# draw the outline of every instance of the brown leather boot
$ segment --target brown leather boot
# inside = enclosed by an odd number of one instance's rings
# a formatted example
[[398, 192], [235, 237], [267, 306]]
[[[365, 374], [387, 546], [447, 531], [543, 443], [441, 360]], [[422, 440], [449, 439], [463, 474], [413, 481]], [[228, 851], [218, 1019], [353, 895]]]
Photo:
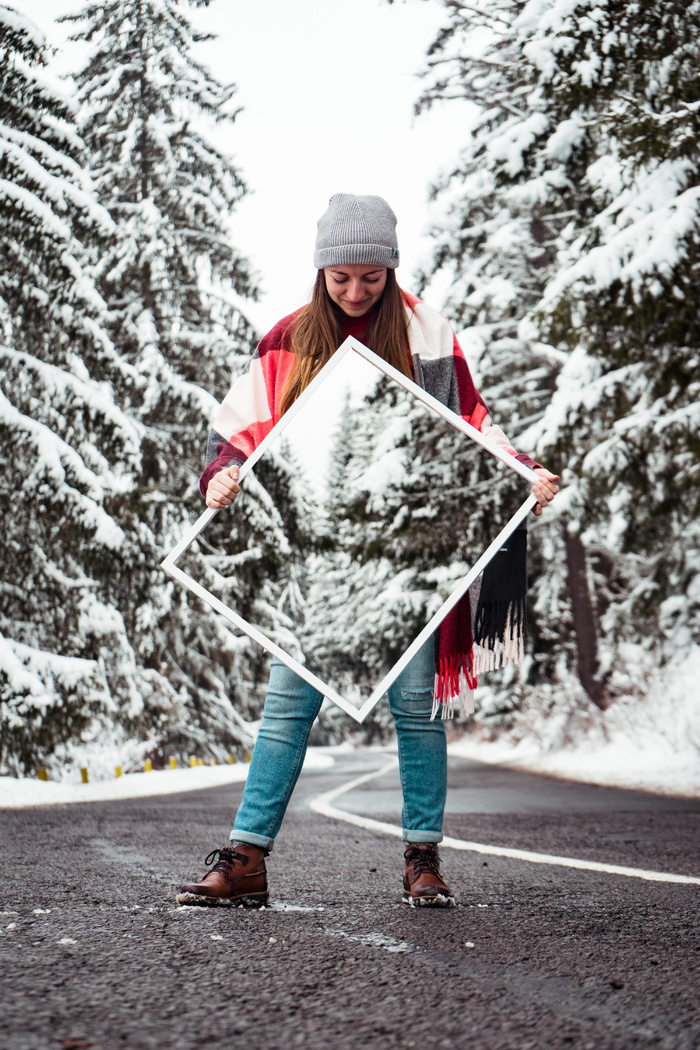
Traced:
[[440, 872], [440, 862], [438, 846], [433, 843], [408, 844], [404, 854], [406, 862], [403, 884], [404, 888], [403, 902], [413, 907], [455, 907], [455, 901], [451, 891], [442, 878]]
[[251, 844], [235, 842], [221, 849], [215, 849], [206, 858], [204, 863], [212, 868], [199, 883], [183, 885], [176, 897], [178, 903], [187, 905], [228, 906], [248, 903], [255, 904], [265, 904], [268, 900], [267, 876], [265, 862], [266, 850]]

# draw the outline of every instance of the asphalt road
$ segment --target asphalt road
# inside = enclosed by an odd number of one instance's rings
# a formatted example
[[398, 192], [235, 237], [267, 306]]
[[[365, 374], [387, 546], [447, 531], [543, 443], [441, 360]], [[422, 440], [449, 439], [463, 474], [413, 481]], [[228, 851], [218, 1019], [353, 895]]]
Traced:
[[[665, 883], [451, 849], [444, 851], [444, 871], [460, 902], [454, 910], [413, 910], [400, 903], [401, 841], [318, 815], [307, 806], [311, 798], [386, 762], [386, 755], [360, 753], [344, 756], [332, 770], [304, 774], [270, 862], [272, 909], [179, 909], [173, 899], [178, 882], [201, 874], [204, 854], [225, 842], [241, 785], [154, 798], [0, 812], [2, 874], [0, 1045], [5, 1050], [70, 1048], [188, 1050], [195, 1048], [316, 1048], [467, 1047], [471, 1050], [627, 1050], [631, 1048], [696, 1049], [700, 1043], [698, 901], [700, 886]], [[574, 785], [454, 759], [446, 833], [458, 839], [657, 871], [698, 876], [699, 802]], [[342, 796], [333, 804], [342, 810], [397, 824], [398, 780], [392, 771]]]

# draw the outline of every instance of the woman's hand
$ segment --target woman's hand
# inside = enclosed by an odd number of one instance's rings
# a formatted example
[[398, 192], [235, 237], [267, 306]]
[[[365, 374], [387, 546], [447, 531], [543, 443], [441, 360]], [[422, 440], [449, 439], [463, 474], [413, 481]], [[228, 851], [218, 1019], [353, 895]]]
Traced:
[[239, 475], [239, 468], [236, 464], [214, 474], [209, 483], [206, 494], [206, 506], [218, 509], [230, 506], [240, 491], [240, 487], [237, 482]]
[[533, 508], [533, 513], [537, 516], [541, 515], [543, 510], [559, 491], [559, 486], [555, 483], [559, 480], [559, 476], [553, 474], [544, 468], [536, 468], [534, 472], [538, 475], [540, 480], [536, 481], [532, 487], [532, 492], [538, 501], [537, 505]]

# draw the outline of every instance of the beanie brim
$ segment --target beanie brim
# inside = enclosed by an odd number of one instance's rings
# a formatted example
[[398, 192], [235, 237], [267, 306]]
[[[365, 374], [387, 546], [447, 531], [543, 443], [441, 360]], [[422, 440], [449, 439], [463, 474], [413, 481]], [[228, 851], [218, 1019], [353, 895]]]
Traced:
[[314, 252], [314, 266], [318, 269], [334, 266], [350, 265], [355, 264], [379, 266], [394, 270], [399, 264], [399, 253], [398, 249], [386, 245], [359, 243], [323, 248]]

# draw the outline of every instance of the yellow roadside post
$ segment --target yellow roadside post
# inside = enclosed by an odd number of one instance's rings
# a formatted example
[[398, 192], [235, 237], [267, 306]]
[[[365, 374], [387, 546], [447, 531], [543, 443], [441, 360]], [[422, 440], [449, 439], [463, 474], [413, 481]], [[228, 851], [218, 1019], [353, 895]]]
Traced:
[[169, 759], [169, 765], [170, 769], [177, 769], [178, 767], [177, 759], [173, 756], [172, 755]]
[[123, 773], [122, 767], [119, 765], [115, 767], [115, 778], [118, 778], [117, 779], [122, 777]]
[[235, 757], [231, 754], [230, 753], [227, 757], [227, 763], [233, 765], [231, 764], [235, 764]]
[[189, 763], [190, 767], [193, 768], [197, 766], [197, 758], [194, 756], [190, 756]]
[[37, 771], [37, 778], [41, 781], [48, 781], [48, 771], [44, 768], [39, 768]]
[[152, 760], [148, 759], [144, 761], [144, 772], [149, 772], [153, 770]]
[[86, 785], [89, 781], [89, 775], [87, 767], [80, 767], [81, 778], [81, 782]]
[[245, 756], [245, 760], [248, 764], [250, 762], [252, 758], [252, 754], [250, 751], [246, 751]]
[[212, 766], [216, 766], [218, 764], [216, 759], [215, 758], [211, 758], [209, 763], [211, 767]]

